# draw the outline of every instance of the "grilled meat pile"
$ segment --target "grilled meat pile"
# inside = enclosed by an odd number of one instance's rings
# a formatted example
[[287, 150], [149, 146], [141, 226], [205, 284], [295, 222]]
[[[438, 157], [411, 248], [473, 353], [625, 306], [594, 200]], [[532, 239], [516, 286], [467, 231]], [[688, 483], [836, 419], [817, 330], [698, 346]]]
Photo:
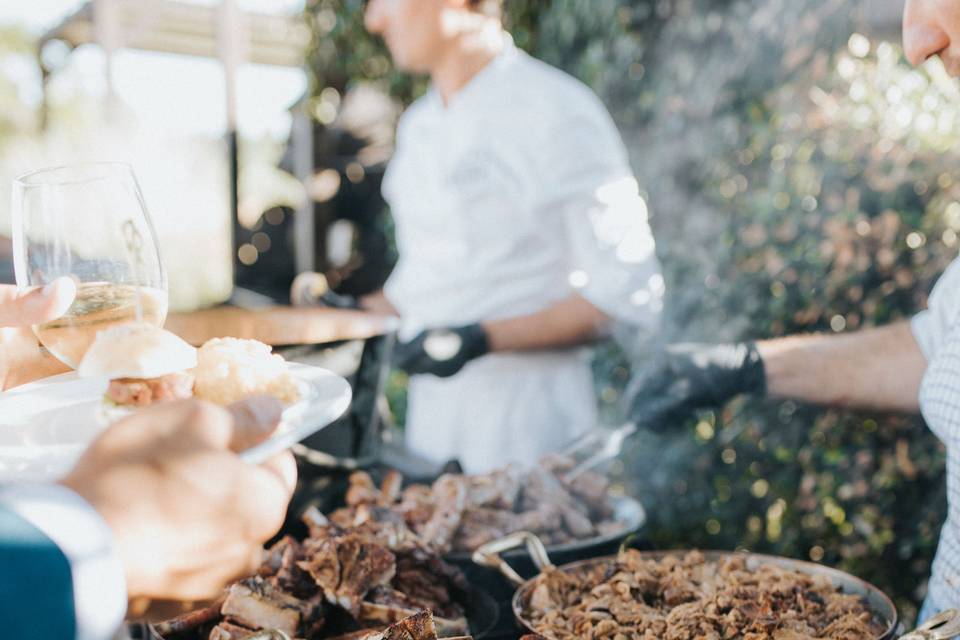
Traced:
[[286, 536], [267, 551], [258, 574], [230, 585], [223, 598], [207, 608], [157, 625], [158, 632], [168, 640], [243, 640], [259, 630], [279, 630], [294, 639], [317, 640], [433, 640], [442, 637], [463, 637], [469, 632], [463, 607], [469, 587], [461, 573], [415, 540], [398, 535], [391, 525], [371, 522], [355, 528], [340, 528], [314, 510], [305, 515], [311, 534], [302, 542]]
[[415, 484], [401, 490], [402, 478], [396, 471], [387, 473], [379, 489], [367, 473], [358, 471], [352, 475], [346, 497], [347, 506], [330, 514], [330, 520], [341, 527], [369, 526], [373, 523], [389, 529], [389, 533], [440, 553], [455, 551], [470, 552], [486, 543], [517, 531], [532, 531], [548, 545], [562, 544], [620, 531], [623, 526], [614, 520], [609, 498], [609, 484], [601, 474], [586, 472], [569, 485], [562, 482], [562, 474], [573, 466], [572, 461], [559, 456], [545, 458], [534, 470], [523, 472], [510, 466], [484, 475], [469, 476], [450, 474], [442, 476], [430, 486]]
[[588, 565], [575, 572], [545, 571], [524, 604], [524, 616], [545, 639], [556, 640], [590, 639], [645, 640], [862, 640], [878, 637], [885, 631], [860, 596], [841, 594], [828, 580], [768, 564], [749, 570], [744, 556], [732, 556], [720, 562], [708, 561], [699, 551], [653, 561], [632, 550], [623, 552], [615, 562]]

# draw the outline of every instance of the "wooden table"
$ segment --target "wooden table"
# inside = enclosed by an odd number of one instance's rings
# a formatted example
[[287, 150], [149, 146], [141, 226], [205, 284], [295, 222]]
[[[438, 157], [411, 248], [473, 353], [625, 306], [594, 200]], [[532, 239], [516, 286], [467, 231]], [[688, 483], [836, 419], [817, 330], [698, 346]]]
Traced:
[[311, 345], [347, 340], [362, 340], [387, 333], [396, 327], [396, 318], [359, 311], [322, 308], [298, 308], [281, 306], [253, 309], [223, 306], [187, 313], [174, 313], [167, 317], [164, 328], [178, 335], [191, 344], [198, 346], [215, 337], [232, 337], [258, 340], [273, 346], [284, 345]]

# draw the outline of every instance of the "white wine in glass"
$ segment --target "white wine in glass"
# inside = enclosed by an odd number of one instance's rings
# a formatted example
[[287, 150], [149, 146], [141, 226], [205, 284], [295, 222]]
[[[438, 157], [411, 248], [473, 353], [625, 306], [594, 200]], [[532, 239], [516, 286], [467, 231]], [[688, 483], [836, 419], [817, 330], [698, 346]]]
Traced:
[[131, 166], [121, 163], [87, 163], [36, 171], [17, 177], [13, 187], [13, 237], [16, 280], [21, 288], [41, 287], [63, 276], [71, 277], [77, 283], [77, 295], [67, 312], [59, 318], [33, 328], [40, 341], [50, 352], [67, 365], [76, 368], [98, 332], [111, 326], [139, 321], [162, 326], [167, 314], [166, 277], [160, 257], [155, 233]]

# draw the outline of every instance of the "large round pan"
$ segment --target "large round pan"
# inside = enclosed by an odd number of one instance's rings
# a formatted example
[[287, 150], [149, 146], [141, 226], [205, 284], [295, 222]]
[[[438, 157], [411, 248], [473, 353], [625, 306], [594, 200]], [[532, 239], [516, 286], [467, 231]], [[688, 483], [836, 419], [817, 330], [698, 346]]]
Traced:
[[[746, 554], [747, 568], [754, 568], [766, 563], [813, 576], [824, 577], [844, 593], [858, 595], [862, 597], [885, 630], [875, 638], [864, 640], [892, 640], [897, 637], [899, 626], [898, 614], [892, 601], [878, 588], [850, 574], [814, 563], [760, 554]], [[474, 561], [485, 566], [496, 568], [518, 586], [511, 601], [512, 610], [519, 625], [532, 633], [536, 633], [533, 622], [524, 616], [525, 607], [543, 574], [525, 580], [513, 570], [502, 554], [507, 550], [524, 545], [541, 570], [554, 567], [545, 548], [536, 536], [522, 532], [481, 547], [473, 556]], [[929, 639], [943, 640], [960, 636], [960, 612], [949, 610], [929, 621], [915, 632], [902, 636], [902, 640]], [[586, 567], [609, 564], [617, 560], [614, 555], [560, 565], [559, 571], [575, 573]], [[650, 551], [639, 552], [647, 559], [658, 560], [668, 556], [686, 554], [684, 550]], [[710, 561], [721, 561], [739, 553], [720, 551], [703, 551], [703, 555]]]
[[[608, 534], [564, 544], [547, 546], [546, 551], [556, 564], [564, 564], [615, 553], [624, 540], [640, 531], [646, 523], [646, 513], [641, 503], [635, 499], [625, 496], [615, 496], [610, 498], [614, 521], [621, 525], [620, 529]], [[502, 577], [499, 571], [475, 563], [471, 552], [452, 552], [444, 555], [444, 559], [460, 568], [471, 582], [490, 594], [499, 602], [509, 601], [516, 587]], [[540, 574], [540, 567], [525, 547], [519, 546], [502, 551], [501, 557], [521, 576], [530, 577]]]

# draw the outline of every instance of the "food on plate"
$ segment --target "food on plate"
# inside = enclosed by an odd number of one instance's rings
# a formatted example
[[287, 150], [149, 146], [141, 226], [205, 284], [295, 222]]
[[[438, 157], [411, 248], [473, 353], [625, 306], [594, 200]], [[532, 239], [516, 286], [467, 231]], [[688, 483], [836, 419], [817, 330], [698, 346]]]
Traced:
[[287, 404], [295, 403], [301, 394], [296, 382], [288, 369], [286, 361], [280, 356], [272, 353], [269, 346], [259, 341], [233, 338], [216, 338], [208, 341], [199, 349], [194, 391], [197, 397], [222, 405], [226, 405], [251, 395], [263, 394], [272, 395]]
[[187, 398], [193, 394], [194, 376], [192, 369], [197, 365], [197, 350], [172, 333], [146, 323], [134, 323], [115, 327], [99, 332], [79, 364], [78, 373], [81, 377], [110, 377], [105, 399], [110, 405], [129, 408], [144, 406], [163, 400]]
[[386, 526], [391, 535], [414, 539], [440, 553], [472, 551], [486, 543], [517, 531], [530, 531], [539, 535], [547, 544], [556, 545], [622, 531], [624, 525], [614, 520], [609, 497], [609, 483], [602, 475], [590, 472], [582, 474], [571, 483], [563, 482], [563, 473], [573, 467], [573, 462], [560, 456], [549, 456], [529, 472], [509, 467], [481, 475], [444, 474], [430, 486], [415, 484], [401, 490], [402, 478], [396, 471], [387, 472], [379, 488], [365, 471], [351, 474], [345, 507], [330, 514], [330, 520], [342, 527], [364, 526], [376, 521]]
[[463, 605], [469, 586], [461, 572], [414, 539], [385, 534], [383, 528], [372, 524], [349, 528], [338, 527], [314, 509], [303, 516], [310, 533], [302, 542], [287, 535], [267, 551], [257, 574], [230, 585], [224, 598], [208, 607], [160, 624], [155, 629], [167, 640], [229, 640], [245, 638], [260, 630], [281, 630], [291, 638], [313, 640], [437, 640], [441, 637], [465, 639], [468, 629]]
[[227, 405], [252, 395], [272, 395], [286, 404], [293, 404], [299, 400], [301, 393], [297, 382], [288, 370], [286, 361], [280, 356], [272, 353], [269, 346], [258, 341], [229, 338], [211, 339], [198, 350], [170, 332], [146, 323], [131, 323], [100, 331], [78, 367], [80, 377], [105, 377], [110, 379], [102, 412], [107, 423], [138, 407], [146, 406], [159, 401], [196, 397], [222, 405]]
[[861, 597], [843, 593], [825, 577], [819, 577], [764, 562], [749, 567], [745, 553], [713, 562], [697, 551], [654, 559], [630, 549], [609, 562], [593, 563], [568, 570], [549, 568], [538, 579], [522, 604], [524, 618], [532, 622], [536, 632], [548, 640], [573, 640], [579, 638], [628, 638], [640, 640], [670, 640], [739, 638], [746, 640], [856, 640], [878, 638], [885, 630]]

